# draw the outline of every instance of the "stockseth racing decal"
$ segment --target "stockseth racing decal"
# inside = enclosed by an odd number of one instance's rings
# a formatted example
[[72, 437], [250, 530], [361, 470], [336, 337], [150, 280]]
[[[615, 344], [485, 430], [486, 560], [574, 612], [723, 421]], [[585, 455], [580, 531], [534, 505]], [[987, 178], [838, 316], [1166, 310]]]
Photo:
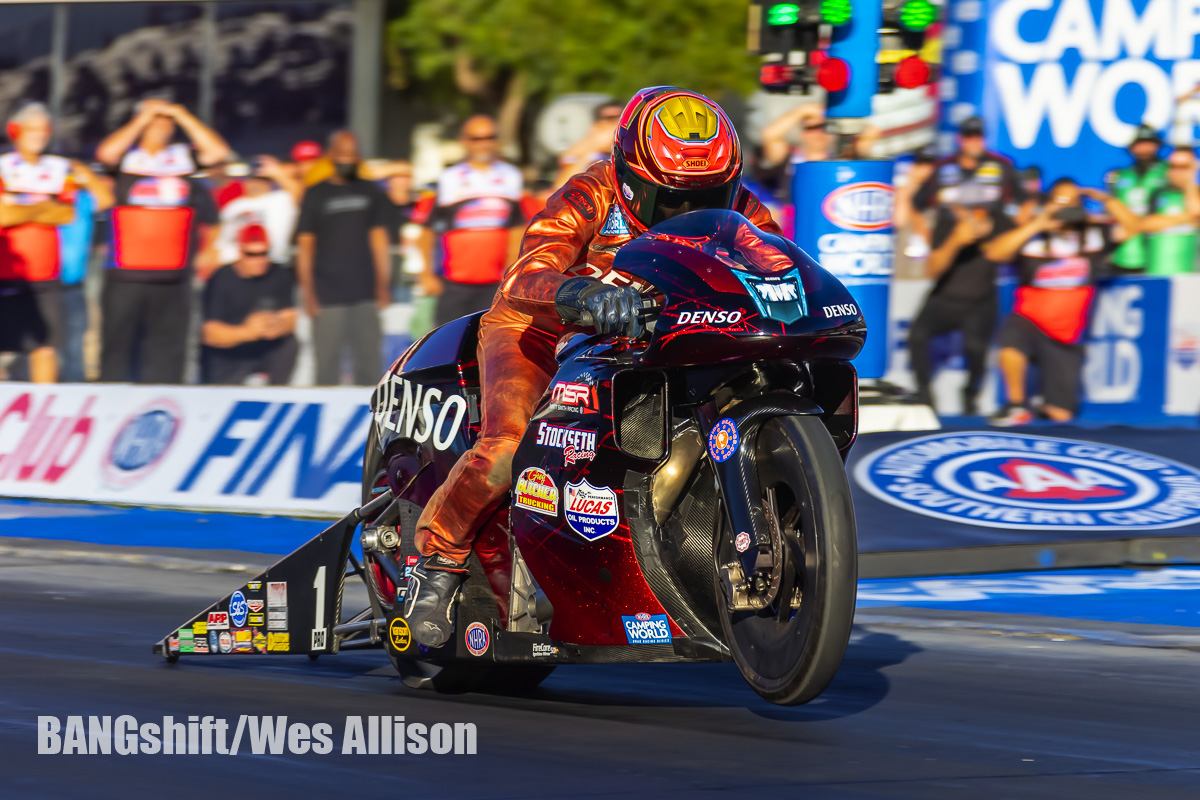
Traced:
[[554, 447], [563, 451], [565, 464], [572, 464], [578, 461], [589, 461], [594, 458], [596, 445], [596, 432], [551, 424], [546, 422], [540, 422], [536, 442], [540, 446]]
[[1139, 451], [1091, 442], [1028, 435], [979, 432], [933, 434], [884, 447], [863, 458], [855, 469], [855, 479], [869, 494], [893, 506], [935, 518], [985, 527], [1033, 530], [1148, 530], [1178, 527], [1200, 521], [1200, 469]]
[[[392, 432], [421, 443], [431, 440], [434, 448], [441, 451], [449, 448], [456, 438], [467, 412], [467, 400], [459, 394], [444, 395], [441, 390], [417, 384], [395, 375], [390, 375], [376, 388], [375, 422], [380, 438], [384, 438], [385, 432]], [[441, 406], [435, 415], [434, 405], [440, 402]]]
[[668, 644], [672, 641], [668, 620], [666, 614], [652, 615], [644, 612], [629, 616], [622, 616], [622, 621], [625, 628], [629, 644], [637, 645], [642, 644]]
[[564, 516], [570, 528], [589, 541], [595, 541], [611, 534], [617, 529], [619, 520], [616, 492], [608, 487], [596, 487], [584, 479], [575, 483], [567, 483], [565, 489]]
[[515, 506], [547, 516], [558, 517], [559, 491], [553, 480], [544, 470], [531, 466], [521, 473], [515, 485], [513, 500]]

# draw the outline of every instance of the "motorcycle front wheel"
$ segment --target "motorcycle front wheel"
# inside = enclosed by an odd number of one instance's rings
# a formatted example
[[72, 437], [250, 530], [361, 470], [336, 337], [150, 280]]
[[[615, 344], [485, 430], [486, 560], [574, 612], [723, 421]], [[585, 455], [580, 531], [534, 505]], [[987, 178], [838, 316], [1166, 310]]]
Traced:
[[[777, 529], [777, 558], [782, 560], [781, 577], [773, 601], [763, 609], [731, 611], [720, 580], [716, 581], [721, 626], [736, 665], [754, 691], [768, 701], [782, 705], [797, 705], [811, 701], [827, 687], [841, 664], [850, 635], [855, 606], [857, 575], [857, 543], [852, 501], [844, 465], [828, 431], [818, 418], [809, 416], [774, 417], [763, 424], [756, 437], [756, 462], [763, 504]], [[727, 519], [716, 546], [717, 569], [738, 559]]]

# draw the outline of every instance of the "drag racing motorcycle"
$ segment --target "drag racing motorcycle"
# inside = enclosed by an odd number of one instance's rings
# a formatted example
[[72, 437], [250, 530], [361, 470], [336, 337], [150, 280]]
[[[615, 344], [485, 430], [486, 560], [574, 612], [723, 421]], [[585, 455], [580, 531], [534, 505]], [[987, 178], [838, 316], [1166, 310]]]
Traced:
[[[854, 612], [857, 571], [856, 531], [844, 461], [856, 435], [858, 403], [855, 358], [867, 329], [855, 301], [841, 283], [785, 238], [764, 234], [735, 212], [707, 210], [673, 217], [619, 250], [613, 269], [646, 294], [647, 333], [638, 339], [578, 332], [560, 339], [557, 370], [515, 454], [509, 498], [483, 525], [474, 542], [467, 580], [456, 604], [456, 634], [449, 644], [433, 650], [417, 643], [402, 613], [410, 569], [418, 558], [413, 535], [421, 509], [480, 431], [481, 399], [476, 350], [479, 313], [443, 326], [416, 342], [390, 369], [372, 395], [373, 419], [364, 457], [362, 506], [159, 641], [154, 651], [170, 659], [201, 653], [326, 654], [354, 648], [384, 648], [406, 685], [451, 692], [488, 685], [510, 690], [535, 686], [560, 665], [581, 663], [733, 661], [756, 693], [778, 704], [807, 703], [825, 688], [842, 662]], [[342, 613], [345, 580], [363, 580], [370, 604], [356, 613]]]

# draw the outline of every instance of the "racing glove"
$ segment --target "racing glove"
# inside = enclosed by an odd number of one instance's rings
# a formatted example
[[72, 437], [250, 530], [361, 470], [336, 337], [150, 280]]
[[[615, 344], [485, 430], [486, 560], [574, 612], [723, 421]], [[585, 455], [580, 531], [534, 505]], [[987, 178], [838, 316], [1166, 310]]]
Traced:
[[639, 336], [644, 329], [640, 316], [642, 302], [641, 295], [634, 288], [609, 286], [593, 278], [578, 277], [569, 279], [560, 286], [555, 297], [556, 310], [563, 321], [569, 324], [579, 324], [592, 327], [602, 335], [619, 334], [632, 338]]

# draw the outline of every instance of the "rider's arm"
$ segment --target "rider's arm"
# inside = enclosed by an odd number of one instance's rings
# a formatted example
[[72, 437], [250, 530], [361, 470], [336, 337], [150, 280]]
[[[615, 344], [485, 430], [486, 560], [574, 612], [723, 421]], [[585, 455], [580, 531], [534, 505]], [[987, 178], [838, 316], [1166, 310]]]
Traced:
[[742, 213], [757, 227], [764, 232], [778, 235], [782, 235], [782, 231], [778, 224], [773, 218], [769, 209], [750, 191], [744, 189], [738, 203], [738, 210]]
[[525, 232], [518, 260], [508, 270], [500, 291], [507, 303], [518, 313], [559, 318], [555, 306], [555, 296], [559, 287], [567, 278], [565, 271], [578, 262], [580, 256], [603, 222], [607, 212], [607, 203], [603, 199], [607, 162], [600, 162], [570, 180], [550, 198], [545, 209], [533, 218]]

